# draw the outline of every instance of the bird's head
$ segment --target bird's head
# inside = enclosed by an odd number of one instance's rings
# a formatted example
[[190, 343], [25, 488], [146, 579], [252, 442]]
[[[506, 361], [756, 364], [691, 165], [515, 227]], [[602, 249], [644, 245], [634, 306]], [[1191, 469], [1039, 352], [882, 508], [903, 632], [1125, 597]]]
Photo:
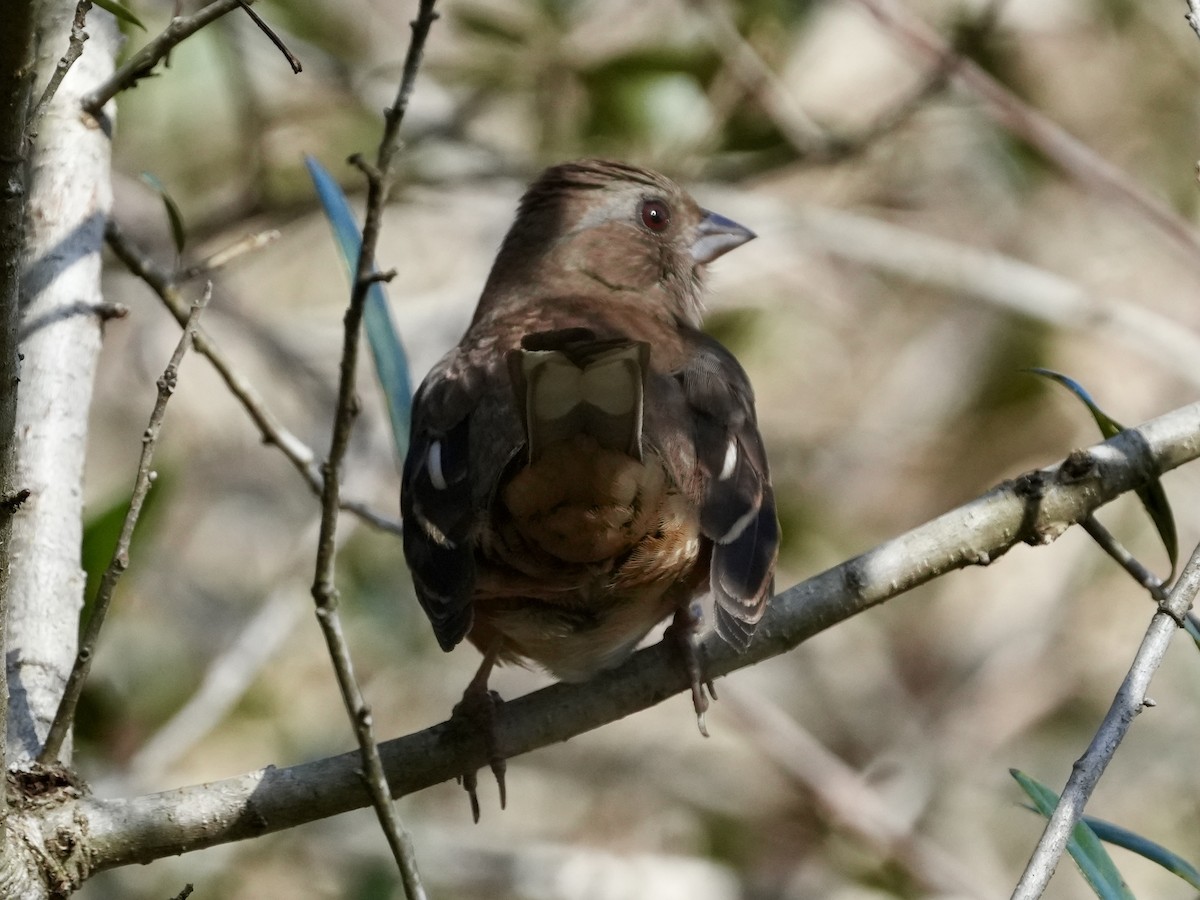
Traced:
[[685, 191], [664, 175], [615, 161], [588, 159], [549, 167], [529, 188], [521, 202], [517, 217], [502, 245], [483, 297], [507, 298], [517, 292], [528, 296], [528, 285], [535, 283], [553, 290], [556, 282], [577, 289], [582, 280], [594, 282], [597, 288], [639, 296], [646, 302], [666, 303], [668, 313], [698, 326], [701, 312], [701, 275], [705, 264], [756, 236], [753, 232], [731, 220], [701, 208]]

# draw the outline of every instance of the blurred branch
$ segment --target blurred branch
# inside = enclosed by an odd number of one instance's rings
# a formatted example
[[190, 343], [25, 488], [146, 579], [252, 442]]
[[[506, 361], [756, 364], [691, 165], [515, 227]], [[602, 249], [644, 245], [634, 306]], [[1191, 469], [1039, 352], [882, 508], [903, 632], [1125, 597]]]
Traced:
[[[955, 569], [989, 564], [1018, 544], [1044, 545], [1102, 505], [1153, 477], [1200, 457], [1200, 407], [1198, 403], [1174, 411], [1086, 450], [1075, 451], [1059, 465], [1031, 472], [1003, 484], [971, 502], [774, 597], [749, 649], [741, 655], [712, 635], [703, 644], [710, 674], [717, 677], [784, 653], [814, 634]], [[47, 811], [41, 834], [57, 834], [59, 827], [80, 838], [74, 850], [86, 870], [103, 869], [260, 835], [364, 806], [368, 802], [360, 778], [361, 757], [358, 751], [286, 769], [270, 767], [224, 781], [123, 800], [75, 799]], [[497, 723], [497, 742], [514, 756], [575, 736], [658, 703], [690, 687], [674, 647], [660, 643], [636, 653], [628, 662], [583, 684], [560, 683], [506, 702]], [[406, 794], [453, 778], [468, 768], [486, 765], [487, 750], [481, 737], [445, 722], [380, 746], [393, 794]]]
[[1194, 385], [1200, 386], [1200, 338], [1193, 331], [1140, 305], [1118, 299], [1095, 296], [1084, 287], [1061, 276], [1001, 254], [926, 235], [868, 217], [814, 206], [790, 209], [786, 215], [802, 233], [832, 255], [958, 295], [969, 296], [1057, 326], [1083, 331], [1121, 342]]
[[82, 98], [82, 107], [93, 115], [99, 115], [101, 108], [119, 92], [133, 86], [139, 80], [150, 75], [159, 62], [166, 58], [172, 49], [188, 37], [232, 10], [254, 2], [254, 0], [215, 0], [189, 17], [174, 16], [165, 30], [134, 54], [104, 82]]
[[[1120, 168], [1110, 163], [1045, 115], [1027, 104], [973, 61], [962, 58], [954, 69], [954, 77], [984, 100], [993, 117], [1005, 128], [1025, 140], [1081, 184], [1127, 208], [1166, 236], [1196, 270], [1200, 272], [1200, 238], [1190, 224], [1162, 202], [1151, 195]], [[902, 44], [933, 64], [953, 49], [927, 26], [900, 0], [857, 0]]]
[[103, 575], [94, 600], [91, 614], [81, 636], [74, 664], [67, 678], [61, 699], [38, 758], [39, 763], [48, 764], [58, 761], [63, 743], [70, 730], [108, 608], [118, 582], [128, 567], [133, 534], [143, 505], [155, 477], [151, 465], [168, 403], [176, 388], [180, 363], [197, 332], [199, 315], [211, 298], [211, 282], [202, 298], [192, 305], [181, 336], [163, 374], [157, 381], [157, 398], [142, 438], [143, 445], [128, 509], [110, 562]]
[[[154, 781], [216, 726], [244, 695], [255, 679], [293, 631], [305, 606], [297, 599], [295, 577], [301, 558], [291, 558], [269, 580], [276, 585], [250, 621], [240, 628], [236, 639], [211, 661], [196, 691], [163, 726], [143, 744], [124, 767], [141, 784]], [[296, 541], [306, 558], [317, 528], [315, 520]], [[356, 531], [352, 522], [338, 533], [339, 547]]]
[[[797, 103], [786, 86], [750, 42], [740, 33], [723, 0], [690, 0], [691, 5], [701, 12], [713, 44], [745, 92], [755, 97], [781, 134], [802, 157], [825, 163], [835, 162], [860, 153], [880, 138], [903, 125], [933, 96], [943, 89], [963, 60], [956, 47], [947, 45], [932, 63], [929, 71], [911, 92], [854, 134], [836, 134], [813, 120]], [[969, 32], [977, 41], [994, 27], [1006, 0], [990, 0], [976, 20], [970, 25]]]
[[[260, 431], [265, 443], [276, 445], [305, 480], [314, 493], [321, 495], [323, 476], [314, 463], [314, 452], [282, 424], [266, 406], [265, 402], [246, 378], [236, 370], [222, 349], [206, 331], [199, 329], [195, 338], [195, 349], [209, 360]], [[180, 292], [174, 274], [159, 266], [124, 234], [114, 219], [109, 219], [105, 232], [105, 239], [114, 253], [129, 270], [151, 288], [181, 325], [187, 320], [187, 305]], [[396, 521], [372, 511], [365, 503], [342, 499], [341, 506], [377, 528], [399, 534], [401, 525]]]
[[721, 696], [745, 727], [750, 743], [807, 792], [811, 794], [832, 825], [907, 874], [923, 895], [983, 898], [986, 894], [973, 872], [950, 853], [913, 831], [912, 823], [900, 815], [864, 778], [776, 705], [756, 692], [742, 689], [736, 684], [722, 686]]
[[411, 24], [412, 33], [395, 102], [384, 113], [384, 130], [373, 167], [358, 157], [351, 159], [367, 178], [367, 203], [354, 283], [344, 321], [344, 339], [340, 368], [338, 398], [328, 458], [323, 466], [322, 512], [312, 593], [317, 609], [317, 617], [333, 664], [339, 688], [358, 741], [364, 780], [373, 806], [398, 867], [408, 900], [424, 900], [426, 895], [419, 876], [411, 838], [399, 818], [373, 732], [372, 715], [354, 675], [351, 658], [338, 613], [339, 596], [334, 581], [340, 485], [339, 474], [359, 407], [355, 386], [364, 307], [372, 284], [389, 276], [375, 272], [375, 253], [392, 179], [392, 163], [398, 148], [398, 135], [417, 76], [429, 30], [436, 19], [435, 0], [420, 0], [417, 17]]
[[1171, 639], [1184, 620], [1200, 587], [1200, 545], [1198, 545], [1166, 600], [1153, 617], [1133, 662], [1104, 719], [1086, 752], [1073, 766], [1071, 775], [1055, 809], [1012, 895], [1013, 900], [1034, 900], [1042, 896], [1095, 787], [1135, 718], [1151, 702], [1147, 699], [1146, 692], [1169, 647]]

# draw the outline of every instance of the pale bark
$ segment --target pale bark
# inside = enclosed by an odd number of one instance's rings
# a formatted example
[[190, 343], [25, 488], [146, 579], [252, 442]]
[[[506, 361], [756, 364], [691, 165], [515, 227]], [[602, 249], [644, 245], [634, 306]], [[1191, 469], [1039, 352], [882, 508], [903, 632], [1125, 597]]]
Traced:
[[[41, 123], [33, 149], [28, 198], [28, 222], [21, 291], [20, 349], [22, 357], [17, 405], [15, 483], [32, 493], [15, 520], [9, 549], [9, 648], [7, 667], [11, 694], [8, 715], [10, 764], [34, 756], [57, 705], [65, 675], [73, 661], [84, 580], [80, 562], [82, 530], [82, 482], [88, 418], [101, 335], [100, 280], [104, 224], [111, 206], [110, 140], [103, 127], [80, 109], [80, 96], [111, 73], [119, 36], [111, 15], [94, 8], [87, 23], [90, 39], [83, 54], [67, 75]], [[48, 0], [41, 8], [37, 83], [44, 86], [67, 47], [75, 3]]]

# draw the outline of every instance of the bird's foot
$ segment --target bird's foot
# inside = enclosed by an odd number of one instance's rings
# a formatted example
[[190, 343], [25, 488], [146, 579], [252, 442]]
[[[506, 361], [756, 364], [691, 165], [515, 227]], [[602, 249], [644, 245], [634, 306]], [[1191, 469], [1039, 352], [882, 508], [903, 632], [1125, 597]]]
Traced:
[[[501, 810], [506, 807], [506, 760], [499, 752], [496, 731], [497, 714], [504, 700], [495, 692], [473, 682], [465, 691], [462, 699], [453, 709], [451, 721], [460, 723], [470, 733], [482, 736], [488, 759], [488, 764], [498, 785]], [[478, 774], [476, 769], [472, 768], [460, 775], [458, 780], [468, 794], [474, 823], [478, 823], [480, 816], [480, 807], [477, 794]]]
[[673, 641], [681, 652], [686, 672], [689, 676], [691, 693], [699, 730], [704, 737], [709, 737], [706, 724], [706, 713], [712, 700], [716, 700], [717, 696], [712, 681], [705, 673], [706, 661], [703, 649], [699, 642], [697, 634], [700, 618], [697, 604], [689, 604], [678, 609], [671, 624], [666, 631], [665, 638]]

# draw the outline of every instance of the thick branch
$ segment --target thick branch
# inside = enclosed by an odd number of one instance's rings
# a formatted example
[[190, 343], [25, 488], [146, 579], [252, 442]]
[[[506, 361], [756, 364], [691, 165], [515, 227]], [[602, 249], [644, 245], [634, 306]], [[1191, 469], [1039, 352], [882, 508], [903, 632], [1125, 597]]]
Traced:
[[[6, 658], [11, 694], [8, 718], [10, 748], [15, 759], [36, 755], [73, 658], [84, 583], [80, 557], [82, 526], [82, 481], [89, 409], [105, 311], [100, 285], [103, 227], [111, 200], [109, 138], [78, 114], [82, 89], [109, 75], [119, 35], [111, 15], [97, 10], [89, 19], [89, 48], [67, 72], [40, 122], [30, 173], [28, 238], [22, 275], [20, 340], [23, 358], [17, 402], [17, 480], [32, 493], [13, 523], [10, 563], [9, 651]], [[39, 51], [39, 83], [48, 82], [68, 44], [75, 4], [43, 3], [40, 26], [44, 39]]]
[[[34, 78], [35, 24], [33, 0], [17, 0], [6, 9], [4, 27], [0, 31], [0, 623], [7, 622], [9, 601], [9, 566], [13, 517], [19, 513], [21, 487], [15, 478], [15, 452], [18, 374], [18, 328], [21, 260], [24, 246], [27, 175], [26, 125]], [[0, 798], [0, 888], [9, 876], [5, 869], [15, 862], [15, 854], [9, 852], [6, 795]], [[6, 668], [0, 665], [0, 723], [6, 722], [9, 696]], [[0, 727], [0, 764], [7, 761], [6, 729]], [[7, 653], [5, 630], [0, 627], [0, 658]]]
[[[1073, 523], [1152, 476], [1200, 457], [1200, 402], [1175, 411], [1086, 451], [1077, 451], [1060, 464], [1010, 480], [969, 503], [841, 565], [797, 585], [775, 597], [748, 651], [741, 655], [711, 636], [704, 644], [714, 678], [785, 652], [822, 630], [952, 570], [990, 563], [1019, 543], [1047, 544]], [[65, 802], [41, 831], [54, 834], [56, 825], [80, 831], [79, 850], [95, 868], [109, 868], [260, 835], [365, 806], [369, 801], [359, 773], [358, 751], [286, 769], [269, 768], [224, 781], [125, 800], [82, 799]], [[515, 755], [567, 739], [653, 705], [688, 688], [688, 679], [673, 648], [659, 644], [637, 653], [629, 662], [584, 684], [557, 684], [506, 703], [498, 723], [498, 743]], [[468, 768], [485, 764], [486, 750], [477, 734], [464, 732], [446, 722], [380, 746], [391, 789], [400, 796], [452, 778]]]

